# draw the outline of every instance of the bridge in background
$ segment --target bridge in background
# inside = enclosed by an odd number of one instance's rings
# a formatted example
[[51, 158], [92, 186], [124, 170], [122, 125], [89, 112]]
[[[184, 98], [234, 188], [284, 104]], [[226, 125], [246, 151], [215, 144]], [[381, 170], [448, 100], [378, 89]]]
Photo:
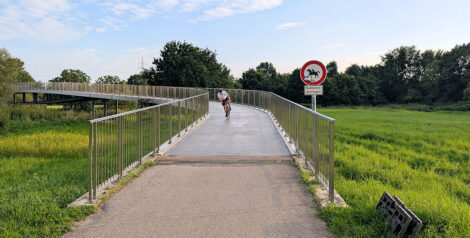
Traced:
[[[295, 209], [312, 209], [298, 182], [295, 172], [288, 164], [292, 155], [304, 157], [307, 165], [329, 192], [330, 201], [334, 200], [334, 120], [270, 92], [233, 89], [226, 90], [234, 102], [232, 119], [224, 120], [221, 104], [209, 102], [216, 99], [216, 89], [209, 89], [145, 86], [86, 84], [67, 83], [28, 84], [23, 83], [15, 86], [15, 93], [71, 95], [85, 98], [151, 102], [152, 106], [90, 120], [89, 141], [89, 192], [85, 196], [91, 203], [109, 183], [118, 180], [146, 159], [155, 155], [165, 155], [158, 160], [160, 165], [143, 175], [139, 187], [131, 187], [108, 204], [114, 208], [91, 219], [91, 223], [78, 228], [71, 236], [91, 236], [95, 234], [109, 234], [118, 228], [137, 221], [146, 223], [139, 214], [146, 213], [146, 219], [162, 221], [166, 224], [174, 211], [179, 211], [178, 220], [187, 227], [209, 226], [199, 231], [202, 236], [211, 229], [210, 222], [223, 220], [227, 223], [256, 227], [250, 234], [259, 235], [260, 229], [267, 229], [265, 235], [273, 232], [286, 235], [298, 229], [300, 237], [310, 233], [329, 235], [324, 230], [318, 231], [312, 230], [310, 225], [321, 224], [305, 212], [297, 213]], [[140, 211], [136, 217], [117, 221], [115, 217], [121, 214], [132, 217], [133, 212], [124, 211], [125, 207], [135, 205], [134, 211]], [[132, 226], [135, 232], [144, 236], [152, 232], [145, 228], [134, 229], [140, 226]], [[227, 208], [231, 215], [214, 211], [213, 206]], [[193, 203], [198, 209], [177, 210], [179, 205], [185, 207]], [[227, 197], [218, 195], [223, 190], [234, 193]], [[231, 229], [231, 235], [244, 235], [235, 230]], [[160, 230], [169, 232], [168, 226], [159, 226]], [[198, 222], [184, 220], [188, 217], [197, 218]], [[240, 214], [240, 218], [232, 219], [232, 214]], [[211, 218], [202, 220], [200, 213]], [[223, 222], [217, 227], [227, 229]], [[167, 188], [168, 183], [179, 189]], [[201, 163], [210, 167], [201, 169]], [[206, 198], [213, 202], [206, 205]], [[246, 166], [258, 163], [258, 167]], [[187, 190], [184, 194], [180, 194], [183, 188]], [[121, 203], [128, 199], [125, 206]], [[282, 224], [279, 228], [273, 224]], [[179, 196], [188, 197], [180, 200]]]

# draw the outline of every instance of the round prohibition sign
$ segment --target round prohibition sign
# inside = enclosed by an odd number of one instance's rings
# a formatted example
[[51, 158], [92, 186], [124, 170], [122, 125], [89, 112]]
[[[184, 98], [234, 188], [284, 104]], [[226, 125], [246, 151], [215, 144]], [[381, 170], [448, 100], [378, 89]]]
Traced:
[[312, 60], [304, 64], [300, 72], [301, 75], [300, 75], [303, 82], [308, 85], [319, 85], [325, 80], [327, 73], [326, 68], [320, 61]]

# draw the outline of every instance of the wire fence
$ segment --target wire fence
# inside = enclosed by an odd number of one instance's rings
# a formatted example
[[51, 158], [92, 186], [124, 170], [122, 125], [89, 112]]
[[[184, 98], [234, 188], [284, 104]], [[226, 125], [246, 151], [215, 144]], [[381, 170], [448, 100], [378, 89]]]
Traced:
[[[318, 179], [329, 192], [329, 197], [330, 201], [334, 202], [334, 124], [335, 120], [289, 100], [270, 92], [252, 90], [230, 89], [225, 89], [231, 98], [232, 102], [255, 107], [265, 110], [273, 116], [276, 122], [285, 133], [288, 138], [289, 142], [295, 145], [296, 152], [305, 158], [308, 165]], [[217, 89], [208, 88], [210, 100], [217, 100]]]

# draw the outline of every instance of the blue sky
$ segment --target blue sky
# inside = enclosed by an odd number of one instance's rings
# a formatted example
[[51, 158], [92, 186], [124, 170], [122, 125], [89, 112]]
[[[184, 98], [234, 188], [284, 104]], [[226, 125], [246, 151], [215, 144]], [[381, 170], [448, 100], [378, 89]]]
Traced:
[[409, 0], [405, 1], [353, 0], [187, 0], [83, 0], [79, 1], [59, 0], [0, 0], [0, 46], [8, 49], [12, 55], [23, 60], [26, 68], [36, 80], [45, 81], [57, 76], [66, 68], [81, 69], [94, 79], [104, 75], [118, 75], [122, 79], [139, 72], [142, 57], [145, 67], [150, 67], [153, 57], [157, 57], [165, 43], [172, 40], [185, 41], [216, 51], [218, 60], [229, 67], [234, 76], [239, 77], [245, 70], [255, 67], [262, 61], [272, 62], [280, 73], [288, 73], [312, 58], [325, 62], [336, 60], [341, 71], [353, 63], [369, 65], [379, 63], [381, 55], [394, 48], [404, 45], [415, 45], [420, 49], [450, 49], [457, 44], [470, 43], [470, 1]]

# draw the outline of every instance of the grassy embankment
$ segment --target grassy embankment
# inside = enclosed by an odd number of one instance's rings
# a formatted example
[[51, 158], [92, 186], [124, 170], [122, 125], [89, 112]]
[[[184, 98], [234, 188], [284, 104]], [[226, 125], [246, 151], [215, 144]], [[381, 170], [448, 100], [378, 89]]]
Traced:
[[384, 191], [397, 195], [424, 222], [418, 237], [468, 237], [470, 230], [470, 112], [417, 112], [388, 109], [322, 109], [321, 112], [336, 119], [335, 128], [335, 187], [351, 207], [346, 208], [336, 207], [329, 207], [321, 211], [320, 215], [327, 221], [328, 227], [341, 236], [368, 237], [387, 236], [387, 228], [380, 215], [374, 209]]
[[[93, 212], [93, 207], [66, 208], [67, 205], [83, 194], [87, 192], [88, 180], [88, 140], [89, 126], [87, 121], [83, 119], [74, 119], [77, 115], [71, 115], [69, 120], [66, 113], [50, 117], [56, 119], [47, 119], [56, 109], [48, 109], [51, 113], [43, 112], [43, 108], [32, 108], [35, 106], [27, 106], [11, 110], [20, 115], [14, 120], [9, 121], [8, 129], [0, 134], [0, 237], [49, 236], [56, 236], [67, 230], [74, 222]], [[169, 137], [168, 118], [162, 114], [161, 143]], [[129, 144], [135, 144], [136, 137], [129, 137]], [[38, 117], [31, 116], [31, 111], [35, 111]], [[144, 130], [144, 141], [152, 141], [145, 138], [147, 130]], [[174, 126], [177, 121], [177, 116], [173, 116]], [[174, 127], [173, 133], [177, 132]], [[27, 108], [32, 109], [27, 112]]]

